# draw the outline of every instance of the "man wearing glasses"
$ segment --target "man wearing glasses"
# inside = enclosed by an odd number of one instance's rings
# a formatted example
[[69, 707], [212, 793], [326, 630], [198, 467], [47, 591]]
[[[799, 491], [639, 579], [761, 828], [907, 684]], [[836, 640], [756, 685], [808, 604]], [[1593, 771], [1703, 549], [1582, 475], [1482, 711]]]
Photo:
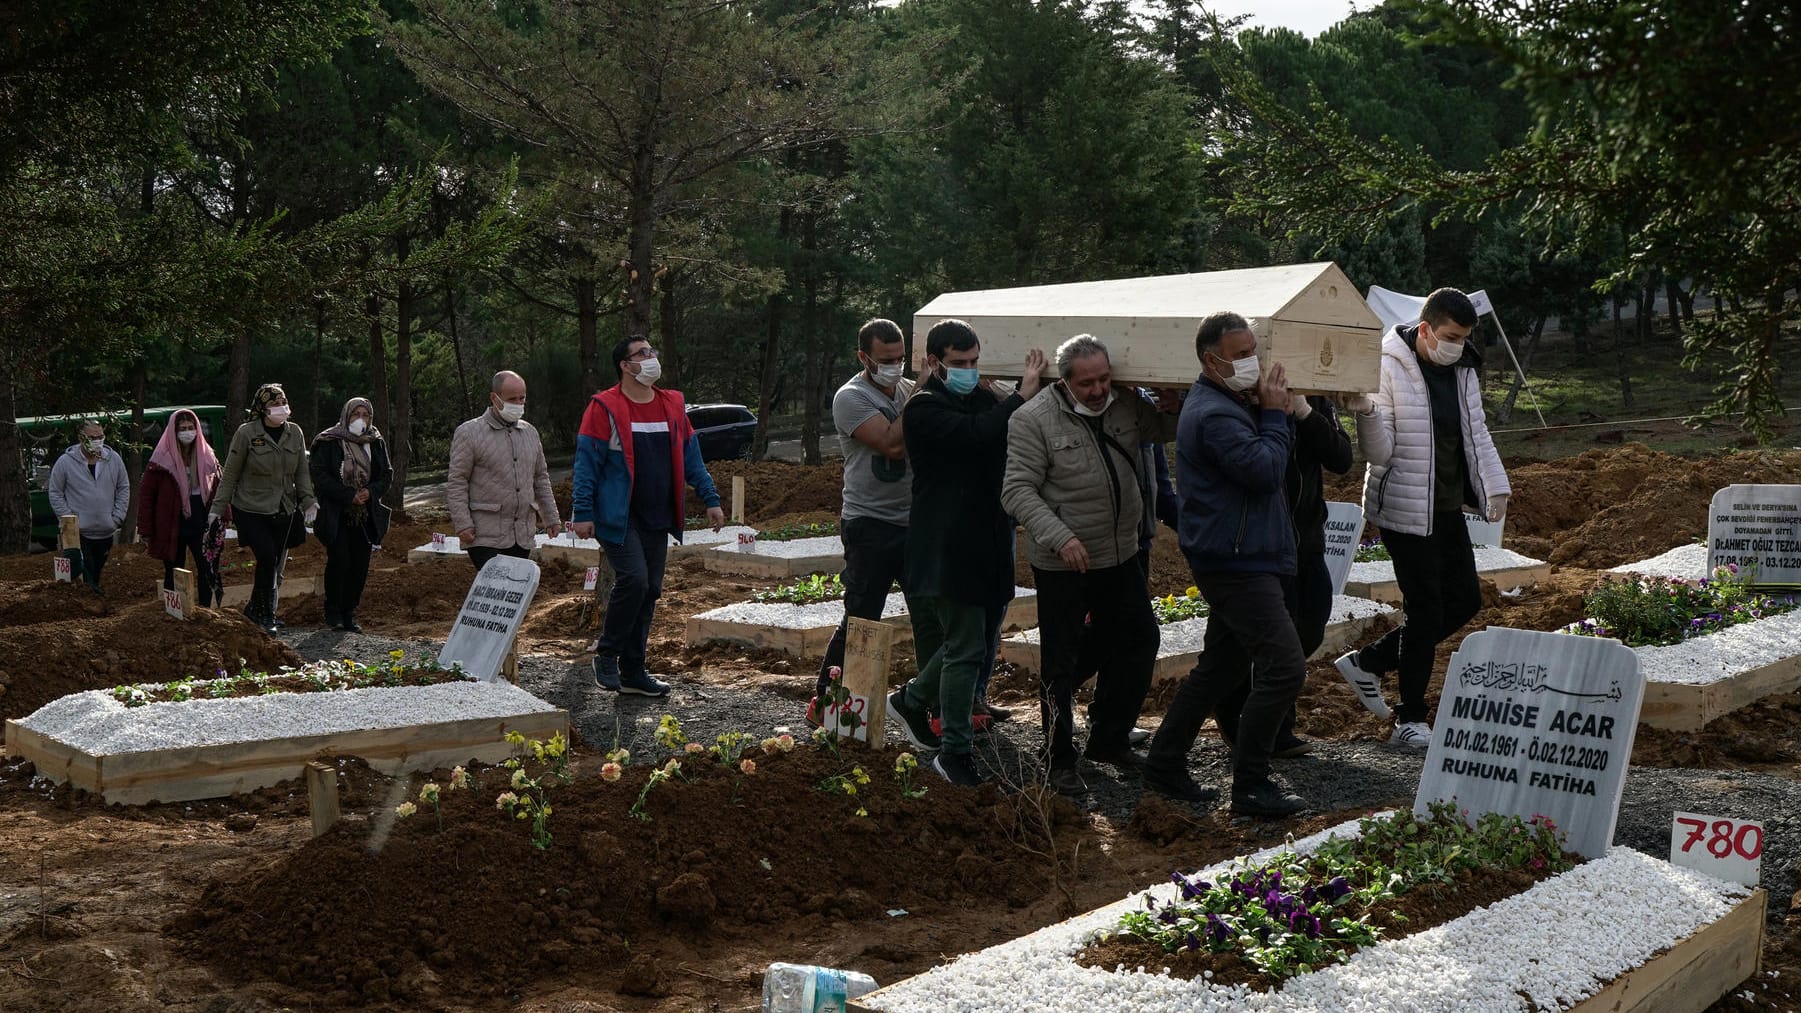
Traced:
[[706, 505], [708, 521], [716, 532], [725, 523], [719, 496], [703, 462], [697, 438], [686, 416], [682, 394], [656, 387], [662, 371], [656, 351], [643, 336], [631, 336], [614, 346], [612, 357], [621, 382], [592, 396], [580, 424], [574, 468], [572, 513], [577, 537], [597, 537], [616, 574], [593, 667], [596, 683], [604, 690], [655, 697], [667, 696], [670, 687], [649, 673], [646, 660], [647, 642], [656, 603], [661, 594], [670, 536], [682, 537], [686, 487], [691, 486]]

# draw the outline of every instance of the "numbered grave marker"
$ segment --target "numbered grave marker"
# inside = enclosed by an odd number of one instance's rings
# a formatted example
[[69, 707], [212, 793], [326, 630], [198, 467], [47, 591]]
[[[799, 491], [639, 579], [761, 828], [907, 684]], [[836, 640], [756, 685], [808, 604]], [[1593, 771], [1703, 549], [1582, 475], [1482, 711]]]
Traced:
[[433, 532], [431, 536], [431, 547], [433, 551], [440, 552], [445, 552], [447, 549], [445, 534]]
[[736, 537], [737, 544], [743, 551], [755, 551], [757, 536], [755, 532], [740, 532]]
[[1670, 856], [1671, 863], [1729, 881], [1756, 888], [1759, 884], [1764, 840], [1764, 828], [1762, 821], [1738, 820], [1710, 815], [1676, 812], [1673, 819]]
[[1357, 503], [1328, 502], [1325, 523], [1325, 560], [1332, 579], [1334, 597], [1343, 595], [1364, 524], [1363, 508]]
[[574, 525], [572, 521], [565, 521], [563, 524], [563, 532], [565, 539], [568, 544], [574, 544], [576, 540], [574, 529]]
[[599, 579], [599, 566], [590, 566], [585, 569], [584, 575], [583, 586], [583, 591], [593, 591], [597, 588]]
[[1616, 640], [1492, 627], [1466, 637], [1450, 661], [1414, 810], [1424, 816], [1431, 801], [1453, 800], [1474, 819], [1487, 812], [1552, 818], [1567, 834], [1567, 848], [1594, 859], [1611, 845], [1644, 691], [1638, 656]]
[[72, 582], [74, 569], [72, 560], [66, 555], [58, 554], [53, 559], [53, 575], [55, 580], [61, 582]]

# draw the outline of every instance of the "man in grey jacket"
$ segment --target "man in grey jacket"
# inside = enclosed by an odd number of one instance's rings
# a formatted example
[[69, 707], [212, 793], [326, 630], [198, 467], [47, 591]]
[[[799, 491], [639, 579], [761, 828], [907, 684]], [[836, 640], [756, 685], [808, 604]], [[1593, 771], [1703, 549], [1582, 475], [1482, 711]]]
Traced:
[[490, 407], [483, 414], [460, 425], [453, 435], [448, 469], [446, 497], [451, 520], [460, 541], [478, 571], [497, 554], [529, 558], [537, 528], [554, 536], [561, 526], [539, 434], [523, 417], [526, 395], [525, 380], [515, 372], [501, 370], [491, 380]]
[[1175, 417], [1161, 413], [1128, 388], [1113, 386], [1106, 345], [1092, 335], [1079, 335], [1061, 344], [1053, 357], [1061, 381], [1017, 411], [1010, 420], [1001, 505], [1025, 528], [1038, 599], [1041, 652], [1040, 701], [1048, 784], [1063, 794], [1085, 792], [1073, 739], [1073, 703], [1086, 616], [1091, 619], [1092, 656], [1099, 660], [1089, 739], [1083, 755], [1092, 761], [1135, 769], [1140, 758], [1128, 740], [1148, 688], [1159, 637], [1138, 556], [1144, 508], [1137, 469], [1140, 445], [1173, 437]]
[[100, 578], [117, 530], [124, 520], [130, 499], [130, 486], [125, 466], [119, 455], [105, 445], [103, 428], [97, 422], [90, 420], [82, 423], [78, 430], [79, 443], [69, 447], [53, 466], [47, 492], [52, 510], [58, 516], [77, 515], [81, 536], [83, 580], [97, 594], [101, 591]]

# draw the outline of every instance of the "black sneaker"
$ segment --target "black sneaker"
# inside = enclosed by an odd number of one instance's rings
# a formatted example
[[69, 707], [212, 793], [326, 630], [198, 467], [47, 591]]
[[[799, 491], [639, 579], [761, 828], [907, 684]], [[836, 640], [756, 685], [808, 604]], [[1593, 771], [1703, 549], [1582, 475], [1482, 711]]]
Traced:
[[1083, 757], [1094, 763], [1112, 765], [1124, 771], [1138, 770], [1147, 758], [1147, 754], [1144, 750], [1134, 749], [1129, 746], [1110, 748], [1098, 748], [1091, 742], [1084, 750]]
[[1272, 751], [1272, 757], [1285, 759], [1298, 757], [1312, 752], [1316, 746], [1314, 742], [1296, 735], [1290, 734], [1278, 740]]
[[972, 712], [975, 716], [987, 715], [993, 723], [1006, 722], [1013, 714], [1010, 709], [997, 706], [984, 699], [980, 699], [975, 702]]
[[601, 689], [616, 692], [621, 692], [621, 681], [617, 657], [597, 655], [593, 661], [594, 680]]
[[1130, 745], [1135, 746], [1145, 745], [1152, 737], [1152, 732], [1146, 729], [1135, 727], [1128, 733], [1128, 741]]
[[970, 755], [966, 753], [955, 753], [941, 752], [932, 760], [932, 769], [951, 784], [969, 787], [974, 787], [985, 783], [985, 779], [979, 774]]
[[619, 673], [619, 690], [620, 694], [631, 694], [657, 698], [666, 697], [670, 692], [670, 686], [644, 671], [628, 671]]
[[1148, 762], [1140, 769], [1145, 789], [1169, 799], [1198, 804], [1211, 804], [1219, 798], [1218, 789], [1197, 785], [1185, 769], [1167, 769]]
[[1066, 796], [1079, 796], [1087, 793], [1089, 789], [1077, 770], [1072, 767], [1058, 767], [1049, 769], [1046, 781], [1047, 785], [1059, 794]]
[[357, 622], [353, 614], [347, 614], [342, 617], [340, 629], [345, 632], [354, 633], [359, 633], [363, 632], [363, 628]]
[[1263, 817], [1285, 817], [1307, 809], [1309, 804], [1299, 796], [1288, 791], [1272, 780], [1266, 780], [1245, 789], [1234, 787], [1230, 807], [1233, 814]]
[[888, 694], [886, 701], [886, 715], [888, 722], [916, 748], [930, 750], [940, 749], [942, 743], [941, 737], [932, 731], [929, 716], [924, 708], [912, 708], [905, 702], [905, 686]]

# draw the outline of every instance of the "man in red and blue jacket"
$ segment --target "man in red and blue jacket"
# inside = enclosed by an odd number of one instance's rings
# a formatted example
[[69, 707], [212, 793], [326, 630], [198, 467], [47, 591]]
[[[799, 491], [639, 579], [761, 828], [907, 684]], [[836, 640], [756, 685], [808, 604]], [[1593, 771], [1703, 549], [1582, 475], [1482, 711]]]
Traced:
[[615, 345], [612, 357], [621, 382], [592, 396], [580, 424], [573, 474], [573, 519], [577, 537], [597, 537], [616, 574], [593, 667], [597, 685], [610, 691], [657, 697], [668, 695], [670, 686], [651, 676], [646, 665], [647, 642], [656, 602], [661, 595], [670, 535], [681, 539], [685, 514], [685, 487], [691, 485], [707, 507], [707, 519], [716, 532], [725, 523], [719, 496], [706, 469], [680, 393], [656, 388], [661, 366], [655, 350], [643, 336], [632, 336]]

